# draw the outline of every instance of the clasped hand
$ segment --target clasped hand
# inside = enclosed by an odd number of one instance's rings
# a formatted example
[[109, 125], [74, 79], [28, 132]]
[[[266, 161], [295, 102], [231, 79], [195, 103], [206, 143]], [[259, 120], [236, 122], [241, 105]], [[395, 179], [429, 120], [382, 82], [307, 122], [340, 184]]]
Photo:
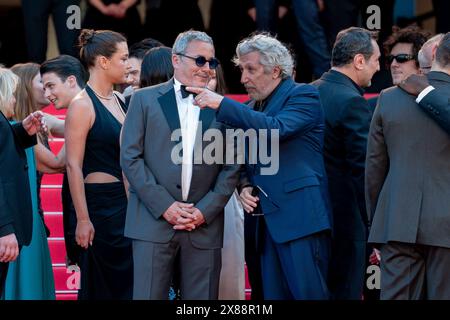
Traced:
[[198, 208], [195, 208], [193, 204], [189, 203], [184, 203], [176, 201], [163, 213], [164, 219], [173, 225], [173, 229], [178, 230], [183, 230], [192, 231], [205, 222], [204, 216]]

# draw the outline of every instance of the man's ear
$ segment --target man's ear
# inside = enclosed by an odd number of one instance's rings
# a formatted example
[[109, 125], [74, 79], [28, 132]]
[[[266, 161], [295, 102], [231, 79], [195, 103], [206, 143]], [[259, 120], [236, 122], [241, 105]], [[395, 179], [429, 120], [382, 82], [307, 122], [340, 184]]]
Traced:
[[68, 76], [66, 80], [68, 83], [70, 88], [73, 88], [77, 86], [77, 84], [76, 77], [73, 75], [69, 75], [71, 76]]
[[279, 78], [281, 75], [281, 68], [278, 66], [277, 66], [273, 68], [272, 73], [272, 78], [275, 79]]
[[366, 62], [365, 58], [363, 54], [356, 54], [353, 59], [353, 63], [355, 68], [359, 71], [363, 70], [364, 66]]
[[180, 56], [175, 54], [172, 54], [172, 64], [174, 68], [178, 68], [179, 64], [181, 63], [180, 58]]
[[431, 55], [432, 59], [432, 63], [435, 61], [436, 53], [438, 46], [438, 44], [435, 44], [432, 48], [432, 53]]

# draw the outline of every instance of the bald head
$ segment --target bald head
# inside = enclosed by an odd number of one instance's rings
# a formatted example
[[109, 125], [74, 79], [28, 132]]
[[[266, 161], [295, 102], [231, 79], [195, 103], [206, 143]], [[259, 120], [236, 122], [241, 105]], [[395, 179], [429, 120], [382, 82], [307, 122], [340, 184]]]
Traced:
[[430, 70], [432, 65], [433, 59], [433, 52], [440, 42], [444, 36], [444, 34], [437, 34], [424, 43], [418, 54], [418, 59], [420, 67], [420, 69], [423, 74], [427, 74]]
[[450, 72], [450, 31], [443, 36], [438, 45], [436, 51], [435, 56], [435, 60], [433, 64], [433, 68], [434, 70], [436, 64], [437, 68], [446, 72]]

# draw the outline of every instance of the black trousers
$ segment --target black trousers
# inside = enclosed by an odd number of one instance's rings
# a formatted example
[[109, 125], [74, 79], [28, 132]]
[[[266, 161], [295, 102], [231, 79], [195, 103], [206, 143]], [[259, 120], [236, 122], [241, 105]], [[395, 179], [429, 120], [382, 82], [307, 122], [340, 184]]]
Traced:
[[[251, 300], [255, 300], [259, 301], [264, 299], [263, 290], [262, 276], [261, 265], [261, 251], [258, 247], [256, 236], [258, 225], [259, 227], [258, 221], [259, 217], [253, 216], [245, 212], [244, 215], [244, 230], [245, 252], [245, 258], [247, 269], [248, 277], [251, 288]], [[260, 219], [261, 221], [264, 219]]]
[[73, 12], [67, 13], [67, 8], [72, 5], [80, 6], [80, 0], [22, 0], [22, 8], [23, 12], [27, 47], [29, 60], [33, 62], [40, 63], [46, 60], [48, 22], [49, 16], [52, 15], [58, 42], [58, 47], [61, 54], [66, 54], [78, 57], [77, 50], [75, 44], [80, 30], [74, 29], [70, 30], [67, 26], [67, 21]]

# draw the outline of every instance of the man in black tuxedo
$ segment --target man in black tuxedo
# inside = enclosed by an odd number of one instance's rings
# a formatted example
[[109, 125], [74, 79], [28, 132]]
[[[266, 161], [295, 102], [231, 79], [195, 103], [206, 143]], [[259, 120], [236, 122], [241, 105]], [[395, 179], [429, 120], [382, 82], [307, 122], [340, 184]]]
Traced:
[[32, 146], [37, 143], [36, 136], [36, 132], [40, 130], [47, 130], [43, 120], [43, 113], [37, 110], [22, 121], [23, 122], [11, 125], [2, 112], [0, 112], [0, 135], [2, 139], [0, 146], [0, 297], [2, 296], [9, 263], [17, 258], [21, 246], [30, 244], [32, 233], [32, 212], [31, 197], [28, 174], [28, 168], [26, 156], [24, 149]]
[[322, 104], [324, 109], [326, 126], [325, 133], [324, 156], [326, 169], [329, 181], [329, 190], [333, 213], [333, 229], [332, 254], [329, 277], [329, 286], [333, 299], [361, 299], [364, 281], [366, 260], [367, 220], [365, 208], [364, 185], [364, 175], [367, 137], [370, 125], [371, 115], [368, 104], [363, 95], [363, 87], [370, 86], [372, 76], [379, 70], [379, 63], [380, 51], [373, 34], [365, 29], [357, 28], [350, 28], [342, 31], [338, 34], [332, 53], [332, 68], [313, 84], [318, 87]]

